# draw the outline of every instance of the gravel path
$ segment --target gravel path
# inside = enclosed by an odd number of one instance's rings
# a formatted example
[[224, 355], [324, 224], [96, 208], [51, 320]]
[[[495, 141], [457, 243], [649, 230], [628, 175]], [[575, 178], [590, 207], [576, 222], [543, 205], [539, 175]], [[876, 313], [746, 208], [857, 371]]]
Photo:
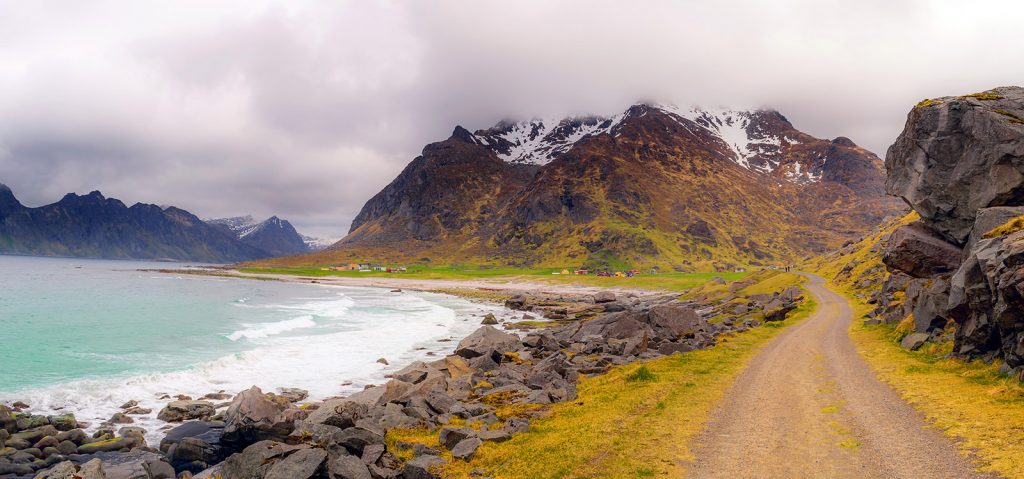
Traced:
[[880, 382], [856, 351], [847, 331], [851, 321], [851, 310], [845, 299], [827, 289], [820, 277], [809, 275], [808, 290], [818, 303], [818, 312], [809, 320], [784, 332], [761, 351], [738, 378], [696, 442], [694, 449], [696, 461], [689, 465], [688, 478], [971, 478], [994, 477], [976, 473], [967, 458], [958, 452], [950, 439], [927, 427], [923, 416], [904, 401], [888, 386]]

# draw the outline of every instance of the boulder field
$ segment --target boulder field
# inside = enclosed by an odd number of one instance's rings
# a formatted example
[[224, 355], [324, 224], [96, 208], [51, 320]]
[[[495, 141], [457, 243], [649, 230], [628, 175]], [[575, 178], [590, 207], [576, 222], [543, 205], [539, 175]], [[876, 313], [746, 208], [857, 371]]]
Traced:
[[[183, 396], [171, 399], [159, 416], [174, 426], [155, 449], [146, 444], [141, 428], [115, 426], [139, 406], [132, 401], [90, 437], [71, 415], [46, 417], [27, 413], [28, 405], [20, 404], [17, 411], [0, 405], [0, 478], [169, 479], [190, 477], [208, 479], [409, 479], [436, 478], [437, 468], [450, 460], [468, 462], [485, 442], [502, 442], [530, 428], [530, 420], [546, 404], [576, 399], [579, 377], [603, 373], [610, 367], [713, 346], [720, 334], [741, 332], [769, 321], [784, 320], [803, 298], [799, 288], [747, 297], [738, 292], [746, 283], [733, 283], [725, 300], [683, 303], [676, 295], [633, 297], [606, 293], [568, 298], [540, 293], [511, 296], [506, 306], [541, 316], [556, 310], [561, 319], [519, 335], [485, 324], [457, 344], [452, 355], [430, 362], [417, 361], [391, 374], [389, 381], [348, 396], [306, 403], [306, 391], [285, 388], [273, 394], [254, 387], [231, 396], [218, 392], [198, 400]], [[441, 450], [426, 445], [386, 440], [389, 429], [425, 428], [437, 434]]]
[[905, 310], [892, 312], [896, 315], [911, 311], [915, 331], [904, 343], [905, 348], [919, 347], [925, 339], [939, 337], [949, 321], [955, 322], [954, 353], [965, 356], [1005, 360], [1004, 371], [1019, 376], [1024, 372], [1024, 234], [1011, 223], [1024, 214], [1024, 87], [1003, 87], [976, 94], [925, 100], [910, 111], [904, 131], [886, 153], [887, 193], [901, 197], [920, 215], [920, 221], [899, 228], [889, 238], [882, 253], [883, 261], [892, 273], [882, 288], [905, 291]]

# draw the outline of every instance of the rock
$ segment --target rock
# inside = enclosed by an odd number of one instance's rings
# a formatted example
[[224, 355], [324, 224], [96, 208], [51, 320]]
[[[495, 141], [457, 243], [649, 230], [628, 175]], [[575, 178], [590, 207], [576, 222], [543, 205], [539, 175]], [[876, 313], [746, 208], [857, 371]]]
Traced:
[[0, 476], [12, 475], [19, 476], [32, 474], [35, 471], [31, 465], [27, 464], [6, 463], [0, 462]]
[[382, 357], [376, 360], [377, 363], [385, 365], [389, 365], [389, 362], [384, 358]]
[[610, 291], [600, 291], [594, 295], [594, 302], [598, 304], [609, 303], [616, 301], [617, 299], [616, 295]]
[[113, 413], [113, 416], [106, 423], [113, 424], [127, 424], [135, 422], [132, 418], [121, 412]]
[[954, 352], [961, 355], [976, 357], [985, 357], [991, 354], [1001, 355], [1008, 366], [1014, 368], [1024, 365], [1024, 278], [1024, 232], [1017, 232], [1007, 236], [985, 239], [978, 242], [967, 258], [950, 280], [950, 289], [947, 307], [948, 314], [958, 325], [954, 340]]
[[12, 413], [11, 409], [4, 405], [0, 405], [0, 429], [3, 429], [9, 432], [16, 432], [16, 426], [17, 422]]
[[103, 464], [101, 459], [91, 459], [81, 466], [78, 472], [82, 479], [107, 479], [107, 478]]
[[354, 456], [346, 455], [341, 455], [328, 462], [328, 474], [331, 479], [373, 479], [367, 464], [362, 460]]
[[272, 400], [257, 387], [253, 386], [249, 389], [238, 394], [234, 399], [224, 415], [225, 428], [222, 439], [224, 443], [239, 447], [244, 447], [262, 440], [274, 440], [283, 441], [293, 429], [293, 423], [287, 420], [282, 414], [285, 409], [280, 402]]
[[73, 414], [63, 414], [59, 415], [55, 415], [47, 416], [48, 423], [53, 426], [59, 431], [69, 431], [77, 428], [77, 420]]
[[128, 452], [101, 452], [94, 456], [102, 462], [102, 469], [108, 479], [174, 479], [176, 476], [172, 467], [158, 454], [139, 449]]
[[984, 95], [938, 98], [917, 106], [909, 113], [904, 130], [887, 152], [885, 162], [887, 173], [886, 189], [888, 193], [902, 197], [921, 217], [923, 221], [956, 245], [965, 245], [979, 208], [1020, 205], [1024, 180], [1024, 125], [1019, 118], [1024, 118], [1024, 87], [1003, 87], [991, 90]]
[[290, 403], [294, 403], [302, 401], [309, 397], [309, 393], [307, 390], [296, 388], [279, 388], [279, 396], [283, 397]]
[[76, 479], [77, 469], [74, 463], [70, 461], [64, 461], [46, 470], [41, 471], [36, 474], [35, 479]]
[[33, 447], [39, 449], [43, 449], [47, 447], [56, 447], [61, 443], [53, 436], [46, 436], [41, 439], [34, 444]]
[[274, 463], [293, 451], [304, 448], [300, 446], [292, 446], [273, 441], [261, 441], [248, 446], [240, 453], [233, 454], [221, 464], [224, 479], [237, 478], [264, 478]]
[[480, 323], [483, 325], [495, 325], [499, 324], [499, 322], [495, 316], [495, 315], [491, 313], [487, 313], [484, 317], [483, 321]]
[[144, 445], [144, 441], [134, 436], [121, 437], [84, 444], [78, 447], [78, 454], [91, 454], [99, 452], [107, 452], [125, 450], [129, 450], [140, 445]]
[[129, 409], [135, 407], [139, 405], [138, 401], [134, 400], [129, 400], [129, 401], [121, 405], [119, 408], [123, 410]]
[[456, 446], [460, 442], [468, 438], [475, 436], [475, 433], [472, 429], [466, 428], [445, 426], [439, 431], [439, 441], [441, 445], [450, 450]]
[[771, 322], [784, 321], [790, 312], [796, 309], [797, 305], [789, 303], [771, 310], [765, 311], [764, 314], [764, 322]]
[[1024, 206], [1003, 206], [999, 207], [992, 207], [979, 209], [975, 218], [968, 241], [964, 248], [964, 252], [970, 252], [978, 242], [984, 239], [985, 234], [1019, 216], [1024, 216]]
[[59, 433], [56, 428], [50, 425], [45, 425], [12, 434], [10, 439], [8, 441], [9, 444], [13, 444], [15, 440], [23, 440], [30, 443], [34, 443], [47, 436], [57, 436]]
[[949, 297], [949, 281], [944, 278], [934, 278], [924, 283], [913, 301], [913, 313], [915, 332], [925, 333], [944, 328], [948, 321], [947, 313]]
[[357, 426], [345, 429], [336, 437], [336, 443], [343, 446], [354, 455], [362, 455], [364, 448], [370, 445], [380, 445], [384, 444], [384, 436], [380, 433], [361, 426]]
[[157, 418], [163, 421], [170, 422], [180, 422], [185, 420], [198, 419], [205, 419], [213, 416], [216, 412], [214, 406], [211, 402], [200, 400], [176, 400], [171, 402], [159, 412]]
[[699, 332], [708, 331], [708, 323], [697, 314], [695, 310], [681, 303], [672, 302], [655, 306], [648, 313], [648, 323], [652, 326], [659, 337], [664, 337], [672, 340], [683, 337], [693, 337]]
[[319, 472], [327, 458], [327, 451], [317, 448], [299, 449], [276, 463], [275, 462], [263, 479], [309, 479]]
[[355, 425], [356, 421], [364, 417], [368, 411], [368, 405], [345, 398], [343, 399], [334, 399], [326, 401], [304, 421], [306, 422], [329, 425], [344, 429]]
[[482, 326], [464, 339], [460, 341], [455, 351], [455, 354], [467, 359], [475, 358], [480, 356], [489, 355], [493, 353], [501, 354], [517, 350], [523, 346], [517, 336], [506, 333], [500, 331], [491, 326]]
[[878, 325], [882, 324], [882, 320], [877, 318], [873, 319], [864, 320], [862, 325], [869, 326]]
[[223, 424], [197, 421], [191, 421], [183, 424], [170, 430], [160, 442], [160, 450], [166, 454], [169, 461], [176, 470], [189, 470], [193, 472], [198, 472], [223, 459], [226, 452], [221, 444], [221, 439], [223, 432]]
[[916, 350], [923, 346], [930, 336], [928, 333], [912, 333], [905, 336], [901, 342], [901, 347], [910, 350]]
[[139, 407], [135, 406], [137, 407], [132, 407], [124, 410], [124, 414], [133, 415], [146, 415], [152, 413], [151, 409]]
[[894, 270], [903, 272], [915, 278], [927, 278], [950, 273], [956, 270], [959, 265], [962, 253], [960, 248], [950, 243], [937, 233], [926, 226], [921, 222], [916, 222], [903, 226], [894, 231], [886, 242], [883, 251], [882, 260], [886, 265]]
[[403, 472], [403, 477], [407, 479], [438, 479], [441, 477], [431, 471], [443, 466], [446, 462], [442, 458], [430, 455], [426, 455], [417, 457], [406, 463]]
[[88, 439], [88, 435], [81, 429], [74, 429], [70, 431], [63, 431], [58, 433], [55, 437], [60, 441], [70, 441], [74, 443], [79, 445], [85, 443]]
[[452, 456], [457, 459], [465, 461], [471, 460], [476, 451], [482, 444], [481, 439], [474, 437], [462, 440], [451, 449]]

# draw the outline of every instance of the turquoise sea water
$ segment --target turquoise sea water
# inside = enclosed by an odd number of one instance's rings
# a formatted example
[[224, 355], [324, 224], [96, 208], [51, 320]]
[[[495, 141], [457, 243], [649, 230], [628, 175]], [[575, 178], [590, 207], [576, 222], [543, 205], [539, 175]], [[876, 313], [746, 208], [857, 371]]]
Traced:
[[[134, 399], [155, 410], [148, 425], [155, 428], [155, 412], [166, 402], [157, 398], [165, 393], [197, 396], [222, 390], [233, 393], [255, 384], [267, 390], [282, 387], [301, 387], [319, 398], [361, 389], [363, 384], [384, 381], [384, 375], [412, 361], [446, 353], [458, 339], [476, 328], [484, 313], [509, 314], [502, 309], [429, 293], [393, 293], [383, 290], [147, 272], [140, 269], [184, 266], [161, 263], [0, 256], [0, 401], [24, 400], [36, 411], [73, 410], [82, 419], [98, 421], [109, 418], [119, 404]], [[385, 356], [392, 365], [384, 367], [375, 360]]]

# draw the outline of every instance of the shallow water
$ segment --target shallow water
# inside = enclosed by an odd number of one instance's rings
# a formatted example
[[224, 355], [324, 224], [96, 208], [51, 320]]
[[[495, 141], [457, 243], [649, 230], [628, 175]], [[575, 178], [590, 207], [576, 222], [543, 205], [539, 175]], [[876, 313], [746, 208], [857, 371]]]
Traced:
[[[184, 266], [161, 263], [0, 256], [0, 401], [22, 400], [30, 404], [34, 413], [68, 410], [94, 427], [117, 411], [117, 406], [132, 399], [155, 411], [134, 424], [150, 429], [149, 439], [157, 440], [159, 428], [166, 426], [155, 419], [156, 412], [168, 401], [158, 399], [161, 394], [200, 396], [222, 390], [233, 394], [254, 384], [268, 391], [281, 387], [307, 388], [314, 399], [361, 390], [364, 384], [384, 382], [384, 375], [415, 360], [441, 356], [477, 327], [483, 314], [512, 315], [505, 309], [442, 295], [320, 285], [154, 273], [137, 270]], [[379, 357], [387, 358], [391, 366], [376, 363]]]

